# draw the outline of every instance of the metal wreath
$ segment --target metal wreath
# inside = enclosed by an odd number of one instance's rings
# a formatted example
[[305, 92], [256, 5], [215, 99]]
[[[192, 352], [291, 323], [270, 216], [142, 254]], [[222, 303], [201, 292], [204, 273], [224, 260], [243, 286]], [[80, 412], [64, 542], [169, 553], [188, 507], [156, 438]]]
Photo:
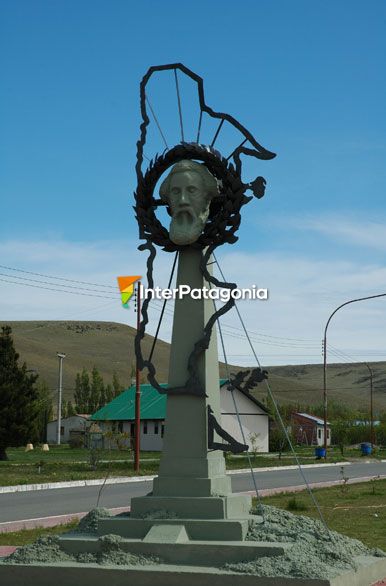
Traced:
[[208, 169], [222, 184], [220, 197], [212, 201], [209, 218], [201, 237], [190, 247], [203, 249], [211, 245], [217, 245], [225, 243], [233, 243], [237, 241], [235, 234], [239, 227], [241, 219], [240, 208], [254, 198], [245, 195], [245, 190], [249, 188], [242, 181], [234, 166], [212, 149], [197, 144], [183, 143], [174, 147], [151, 162], [144, 176], [140, 178], [135, 195], [136, 204], [134, 208], [140, 229], [141, 238], [148, 239], [160, 246], [166, 251], [172, 252], [186, 248], [175, 244], [170, 240], [168, 231], [157, 218], [155, 211], [157, 203], [153, 195], [154, 189], [161, 175], [171, 166], [184, 159], [193, 159], [202, 161]]

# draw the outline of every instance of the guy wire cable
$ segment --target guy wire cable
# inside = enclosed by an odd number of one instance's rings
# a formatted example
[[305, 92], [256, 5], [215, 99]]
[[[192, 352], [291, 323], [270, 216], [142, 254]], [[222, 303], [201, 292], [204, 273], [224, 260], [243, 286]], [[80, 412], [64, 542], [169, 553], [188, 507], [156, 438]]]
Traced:
[[[234, 395], [234, 390], [231, 384], [230, 376], [229, 367], [226, 354], [224, 341], [221, 328], [220, 319], [217, 319], [217, 325], [218, 325], [223, 354], [226, 368], [227, 376], [228, 381], [231, 388], [230, 390], [239, 425], [241, 434], [242, 436], [243, 442], [246, 446], [246, 440], [244, 432], [242, 425], [240, 416], [237, 405]], [[263, 518], [263, 523], [265, 522], [264, 511], [260, 495], [258, 489], [255, 476], [254, 474], [250, 456], [249, 451], [247, 451], [247, 457], [252, 479], [256, 496], [259, 502], [259, 512]], [[213, 301], [214, 309], [217, 310], [216, 305], [214, 299]], [[213, 284], [209, 283], [211, 290]]]
[[[150, 362], [151, 362], [154, 351], [158, 337], [159, 332], [160, 328], [163, 318], [166, 306], [167, 300], [165, 297], [163, 304], [163, 305], [157, 327], [150, 353], [148, 360]], [[171, 284], [174, 274], [177, 260], [178, 256], [178, 250], [175, 255], [170, 276], [167, 288], [170, 289]]]
[[[316, 498], [304, 473], [298, 457], [291, 441], [287, 430], [285, 426], [270, 386], [269, 382], [266, 378], [264, 382], [265, 382], [269, 396], [274, 406], [275, 412], [295, 460], [301, 475], [305, 483], [312, 501], [326, 530], [329, 532], [329, 529]], [[260, 369], [261, 365], [252, 343], [250, 339], [243, 320], [235, 301], [234, 306], [235, 308], [247, 338], [254, 357]], [[215, 255], [213, 252], [213, 258], [214, 258], [224, 282], [226, 279]]]

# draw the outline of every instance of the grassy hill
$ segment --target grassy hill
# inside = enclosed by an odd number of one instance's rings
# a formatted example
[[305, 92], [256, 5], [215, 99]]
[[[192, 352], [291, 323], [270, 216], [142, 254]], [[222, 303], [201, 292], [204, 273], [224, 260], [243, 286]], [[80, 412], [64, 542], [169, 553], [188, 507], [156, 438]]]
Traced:
[[[315, 404], [322, 403], [323, 385], [323, 364], [313, 364], [311, 365], [292, 365], [268, 367], [270, 384], [273, 392], [279, 402]], [[336, 364], [330, 363], [327, 369], [327, 380], [328, 398], [356, 408], [366, 408], [370, 401], [370, 378], [368, 369], [363, 363], [347, 364]], [[373, 371], [373, 399], [375, 412], [386, 410], [386, 362], [375, 362], [369, 364]], [[256, 396], [261, 399], [266, 393], [259, 390]]]
[[[58, 374], [58, 359], [55, 353], [62, 352], [66, 354], [63, 367], [64, 398], [72, 398], [76, 374], [81, 371], [83, 367], [90, 371], [95, 364], [104, 379], [105, 383], [111, 382], [114, 372], [116, 372], [122, 384], [128, 386], [131, 380], [131, 371], [135, 363], [134, 345], [135, 329], [122, 324], [106, 322], [68, 321], [15, 321], [7, 323], [11, 326], [15, 345], [21, 360], [26, 362], [29, 369], [36, 369], [40, 378], [46, 381], [50, 389], [57, 390]], [[166, 382], [167, 376], [169, 353], [169, 344], [158, 339], [154, 356], [154, 361], [157, 366], [160, 382]], [[152, 336], [146, 336], [143, 345], [145, 356], [149, 354], [153, 340]], [[0, 326], [6, 323], [0, 322]]]
[[[131, 370], [135, 363], [134, 348], [135, 329], [122, 324], [106, 322], [70, 321], [15, 321], [13, 322], [0, 322], [0, 326], [8, 323], [12, 327], [15, 344], [22, 361], [26, 361], [29, 369], [36, 369], [41, 379], [45, 379], [53, 393], [57, 387], [58, 366], [57, 351], [65, 353], [63, 386], [65, 398], [72, 398], [76, 373], [84, 367], [90, 371], [95, 364], [106, 382], [110, 382], [115, 371], [118, 375], [121, 382], [125, 387], [130, 384]], [[289, 365], [268, 367], [270, 385], [279, 402], [316, 404], [322, 401], [323, 365]], [[369, 403], [369, 374], [367, 369], [363, 364], [329, 364], [328, 369], [328, 379], [329, 397], [353, 406], [362, 407]], [[386, 362], [370, 363], [374, 373], [374, 410], [386, 410]], [[159, 382], [167, 381], [169, 354], [169, 344], [158, 339], [154, 356]], [[153, 340], [152, 336], [146, 336], [143, 344], [145, 356], [149, 354]], [[259, 399], [264, 399], [266, 395], [265, 385], [261, 385], [254, 393]], [[225, 376], [225, 367], [220, 363], [220, 375]]]

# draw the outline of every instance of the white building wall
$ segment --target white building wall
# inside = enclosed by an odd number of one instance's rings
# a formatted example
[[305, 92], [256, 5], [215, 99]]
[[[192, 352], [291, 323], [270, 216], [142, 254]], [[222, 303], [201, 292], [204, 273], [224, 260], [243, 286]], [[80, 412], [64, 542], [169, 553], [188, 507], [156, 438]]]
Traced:
[[[266, 412], [236, 389], [233, 393], [239, 415], [246, 443], [249, 445], [249, 452], [253, 448], [251, 440], [251, 435], [256, 433], [256, 451], [261, 452], [268, 452], [269, 448], [269, 425], [268, 416]], [[233, 437], [240, 443], [244, 443], [240, 427], [231, 392], [224, 389], [221, 392], [221, 426]]]
[[[70, 431], [76, 430], [77, 431], [85, 431], [89, 423], [87, 419], [78, 415], [61, 419], [61, 426], [62, 430], [61, 437], [61, 443], [67, 443], [70, 438]], [[47, 423], [47, 442], [53, 444], [57, 443], [57, 420]]]
[[[320, 446], [324, 446], [324, 427], [322, 426], [317, 425], [316, 428], [316, 437], [317, 445]], [[331, 444], [331, 432], [330, 428], [327, 428], [327, 445], [330, 446]]]
[[[164, 423], [162, 420], [149, 420], [147, 421], [142, 421], [140, 428], [141, 431], [140, 436], [140, 449], [144, 451], [161, 451], [163, 446], [163, 439], [161, 436]], [[134, 421], [123, 421], [122, 432], [128, 434], [129, 438], [133, 436], [134, 432]], [[97, 423], [102, 433], [111, 430], [111, 422], [101, 421]], [[110, 447], [108, 438], [104, 438], [104, 448], [117, 448], [115, 442], [112, 442]], [[128, 447], [130, 444], [130, 439], [128, 439], [122, 443]], [[119, 422], [116, 422], [118, 429]]]
[[161, 436], [162, 427], [164, 424], [164, 422], [160, 420], [154, 421], [151, 420], [147, 421], [142, 421], [141, 425], [140, 446], [142, 451], [162, 451], [163, 443], [163, 439]]

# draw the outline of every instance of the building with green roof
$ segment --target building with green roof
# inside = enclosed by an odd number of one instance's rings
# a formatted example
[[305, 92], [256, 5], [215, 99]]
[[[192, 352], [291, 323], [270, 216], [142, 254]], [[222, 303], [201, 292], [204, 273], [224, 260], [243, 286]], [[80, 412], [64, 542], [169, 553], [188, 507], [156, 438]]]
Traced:
[[[140, 436], [141, 450], [146, 451], [161, 451], [165, 427], [167, 395], [161, 394], [149, 384], [142, 384], [140, 388], [141, 392], [141, 432]], [[118, 432], [127, 433], [129, 437], [134, 437], [135, 421], [135, 386], [133, 385], [96, 412], [89, 418], [93, 425], [92, 428], [102, 433], [114, 427]], [[248, 393], [236, 390], [233, 392], [243, 429], [246, 443], [251, 444], [251, 435], [257, 435], [258, 451], [268, 452], [268, 413], [265, 406]], [[227, 389], [227, 379], [220, 379], [222, 427], [238, 441], [244, 443], [231, 393]], [[160, 385], [166, 389], [166, 384]]]

